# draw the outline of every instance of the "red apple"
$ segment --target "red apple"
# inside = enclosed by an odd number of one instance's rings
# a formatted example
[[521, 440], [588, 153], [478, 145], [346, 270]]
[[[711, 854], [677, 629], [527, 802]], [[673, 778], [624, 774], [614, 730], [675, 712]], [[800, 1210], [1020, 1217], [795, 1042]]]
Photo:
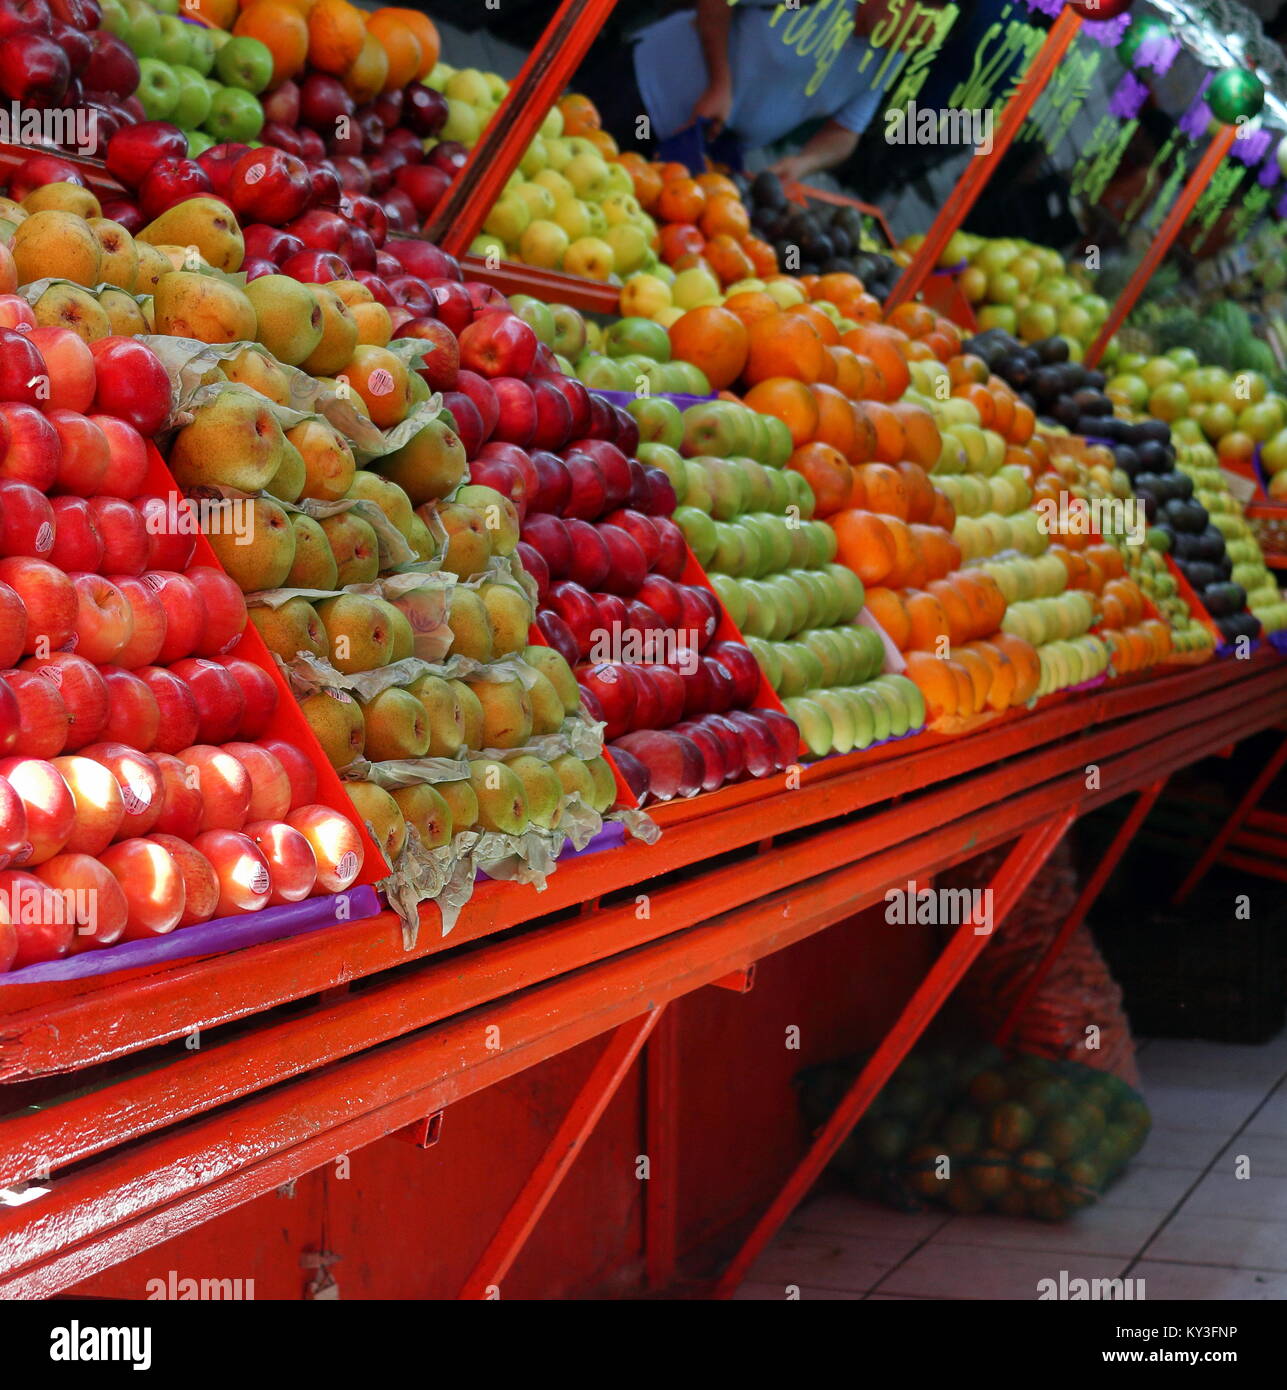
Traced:
[[399, 336], [423, 340], [429, 345], [418, 371], [432, 391], [446, 391], [455, 389], [460, 363], [458, 343], [450, 328], [439, 319], [421, 315], [402, 325]]
[[701, 664], [707, 675], [709, 691], [706, 709], [715, 713], [722, 713], [731, 709], [736, 702], [738, 686], [728, 667], [721, 662], [708, 656], [702, 656]]
[[722, 786], [729, 776], [728, 766], [723, 745], [719, 737], [701, 721], [697, 720], [676, 725], [673, 732], [679, 733], [690, 739], [700, 749], [704, 761], [703, 790], [710, 791]]
[[498, 420], [492, 436], [497, 440], [525, 447], [534, 440], [537, 424], [537, 412], [536, 399], [531, 388], [522, 380], [502, 375], [490, 381], [498, 402]]
[[577, 450], [564, 451], [563, 460], [570, 479], [570, 490], [562, 513], [567, 518], [577, 517], [591, 522], [602, 514], [608, 505], [607, 493], [601, 470], [595, 460], [585, 453]]
[[683, 717], [686, 691], [683, 678], [676, 669], [664, 665], [654, 665], [649, 668], [654, 687], [659, 697], [660, 708], [656, 727], [664, 728], [676, 723]]
[[45, 409], [66, 409], [78, 412], [86, 412], [92, 403], [95, 387], [94, 359], [87, 343], [72, 330], [54, 326], [38, 326], [28, 330], [27, 337], [36, 346], [44, 360], [48, 371], [48, 393]]
[[121, 592], [129, 606], [133, 617], [133, 630], [128, 640], [114, 658], [116, 665], [128, 671], [154, 663], [164, 643], [166, 635], [166, 614], [154, 590], [142, 577], [131, 575], [108, 575], [109, 579]]
[[739, 736], [745, 756], [746, 771], [753, 777], [763, 777], [775, 770], [778, 762], [777, 741], [755, 715], [745, 711], [733, 710], [718, 716], [732, 726]]
[[490, 379], [499, 377], [524, 378], [533, 366], [538, 341], [532, 327], [507, 308], [488, 311], [472, 321], [460, 334], [461, 363], [467, 369]]
[[55, 545], [55, 513], [48, 499], [28, 483], [0, 479], [0, 557], [19, 556], [48, 559]]
[[440, 91], [418, 82], [412, 82], [404, 89], [403, 96], [402, 119], [407, 129], [420, 138], [435, 138], [446, 123], [449, 113], [449, 107], [446, 99]]
[[718, 601], [711, 592], [695, 585], [680, 585], [681, 601], [683, 606], [682, 631], [695, 634], [695, 645], [699, 651], [704, 651], [714, 638], [722, 612]]
[[125, 817], [116, 838], [123, 839], [149, 832], [160, 814], [163, 802], [163, 785], [159, 769], [149, 757], [126, 744], [114, 742], [99, 742], [82, 749], [82, 755], [100, 763], [113, 773], [120, 786], [125, 809]]
[[578, 650], [583, 657], [588, 655], [595, 639], [595, 634], [601, 626], [598, 608], [592, 595], [578, 584], [566, 580], [551, 584], [549, 604], [567, 625], [577, 644]]
[[123, 128], [109, 142], [106, 158], [108, 170], [128, 188], [137, 189], [151, 168], [163, 158], [183, 158], [187, 150], [186, 135], [177, 127], [163, 121], [146, 121], [140, 124]]
[[189, 841], [199, 832], [204, 811], [204, 801], [194, 776], [186, 764], [171, 754], [155, 752], [150, 755], [160, 775], [162, 787], [160, 810], [151, 833], [159, 832]]
[[0, 92], [17, 106], [19, 102], [34, 108], [53, 106], [59, 103], [67, 93], [72, 74], [68, 55], [51, 34], [18, 31], [5, 40], [4, 63], [0, 67]]
[[[606, 498], [606, 509], [611, 510], [625, 505], [629, 497], [631, 488], [630, 459], [615, 445], [599, 439], [583, 439], [569, 444], [569, 450], [587, 455], [595, 462], [603, 481]], [[564, 458], [568, 458], [568, 451], [564, 451]]]
[[154, 746], [159, 729], [160, 711], [154, 694], [141, 678], [117, 665], [101, 667], [100, 673], [108, 692], [109, 707], [108, 720], [103, 732], [104, 741], [124, 743], [147, 751]]
[[9, 910], [6, 899], [0, 898], [0, 975], [10, 971], [18, 954], [18, 937], [17, 930], [10, 919]]
[[732, 703], [741, 708], [753, 704], [759, 693], [761, 681], [761, 671], [758, 663], [749, 649], [735, 642], [721, 641], [712, 644], [707, 650], [707, 657], [716, 661], [728, 672], [734, 683], [734, 697]]
[[210, 657], [221, 655], [230, 650], [239, 639], [246, 626], [247, 612], [243, 594], [236, 584], [223, 571], [207, 566], [195, 566], [186, 571], [186, 577], [197, 589], [205, 605], [206, 625], [201, 639], [195, 649], [196, 655]]
[[17, 703], [18, 711], [18, 736], [11, 752], [27, 758], [51, 759], [63, 751], [68, 736], [69, 714], [58, 688], [42, 674], [23, 671], [6, 671], [3, 678]]
[[615, 744], [604, 750], [610, 756], [617, 770], [641, 806], [646, 802], [649, 794], [649, 770], [628, 748]]
[[242, 764], [250, 778], [252, 789], [251, 800], [247, 815], [250, 821], [279, 820], [291, 810], [292, 788], [288, 774], [274, 753], [257, 744], [245, 742], [232, 742], [224, 744], [224, 750], [237, 758]]
[[214, 913], [218, 918], [262, 910], [268, 904], [271, 894], [271, 875], [267, 861], [255, 843], [244, 834], [225, 828], [214, 828], [199, 834], [193, 842], [192, 848], [210, 862], [218, 881], [220, 891]]
[[0, 402], [0, 478], [27, 483], [43, 493], [51, 489], [57, 476], [61, 447], [58, 434], [50, 422], [34, 406], [13, 402]]
[[191, 654], [202, 639], [206, 622], [205, 606], [199, 590], [184, 574], [167, 571], [150, 571], [142, 577], [153, 590], [166, 616], [166, 636], [157, 658], [158, 665], [171, 665], [176, 661]]
[[133, 634], [133, 616], [126, 598], [115, 585], [100, 575], [80, 573], [70, 576], [77, 594], [78, 610], [74, 637], [76, 653], [96, 665], [112, 662]]
[[543, 608], [537, 614], [537, 625], [547, 644], [559, 652], [570, 665], [575, 664], [580, 658], [579, 644], [565, 621], [553, 609]]
[[451, 174], [431, 164], [422, 163], [414, 165], [405, 164], [394, 173], [394, 186], [410, 199], [419, 217], [424, 218], [433, 213], [452, 182]]
[[628, 667], [619, 663], [599, 663], [580, 673], [579, 680], [596, 698], [603, 712], [606, 725], [605, 736], [610, 739], [618, 738], [630, 728], [636, 698], [635, 685]]
[[214, 192], [212, 181], [204, 168], [194, 160], [183, 157], [167, 157], [157, 161], [147, 172], [138, 193], [138, 202], [143, 215], [151, 221], [170, 208], [190, 199], [212, 196]]
[[279, 268], [279, 274], [310, 284], [326, 284], [336, 280], [352, 280], [352, 269], [345, 259], [333, 252], [314, 249], [309, 249], [288, 258]]
[[0, 676], [0, 753], [15, 753], [18, 749], [21, 735], [20, 728], [22, 709], [17, 697], [6, 679]]
[[149, 839], [127, 838], [113, 845], [100, 856], [100, 861], [116, 879], [123, 892], [129, 914], [121, 939], [136, 940], [165, 935], [177, 927], [183, 915], [185, 899], [185, 879], [172, 855], [163, 845]]
[[194, 515], [178, 498], [147, 497], [136, 503], [143, 517], [147, 542], [146, 569], [183, 573], [190, 562], [195, 548], [196, 527]]
[[225, 666], [213, 660], [193, 657], [179, 660], [171, 666], [172, 673], [188, 685], [196, 700], [199, 717], [198, 740], [203, 744], [222, 743], [236, 736], [243, 718], [245, 702], [240, 686]]
[[183, 907], [175, 927], [179, 929], [211, 920], [218, 908], [220, 896], [220, 880], [209, 860], [184, 839], [168, 833], [155, 831], [147, 837], [147, 841], [167, 852], [175, 864], [183, 885]]
[[649, 731], [629, 733], [614, 743], [613, 752], [622, 749], [636, 757], [647, 769], [649, 795], [660, 800], [669, 800], [676, 796], [690, 797], [700, 790], [706, 773], [705, 760], [699, 747], [685, 736], [672, 731]]
[[0, 327], [26, 333], [36, 325], [34, 311], [26, 299], [14, 293], [0, 294]]
[[6, 583], [0, 583], [0, 669], [6, 669], [13, 666], [25, 650], [28, 621], [27, 609], [19, 593]]
[[100, 486], [100, 492], [111, 496], [129, 499], [137, 497], [144, 486], [149, 467], [145, 441], [136, 428], [126, 421], [107, 414], [92, 414], [87, 418], [102, 431], [108, 441], [110, 460], [108, 470]]
[[590, 396], [584, 384], [574, 378], [560, 374], [548, 379], [563, 394], [569, 405], [571, 413], [571, 419], [569, 427], [569, 438], [577, 438], [588, 434], [591, 422]]
[[112, 770], [99, 761], [82, 755], [57, 757], [52, 764], [68, 787], [74, 801], [75, 813], [74, 826], [64, 848], [68, 852], [97, 856], [118, 836], [125, 817], [125, 806], [120, 784]]
[[171, 385], [168, 373], [151, 348], [133, 337], [109, 336], [90, 344], [96, 367], [96, 390], [92, 413], [111, 415], [126, 421], [145, 438], [155, 438], [171, 411]]
[[137, 668], [134, 673], [147, 685], [156, 701], [161, 716], [155, 742], [155, 748], [166, 753], [175, 754], [192, 744], [198, 733], [199, 715], [195, 697], [187, 685], [170, 671], [156, 665]]
[[145, 569], [148, 547], [145, 517], [133, 503], [116, 496], [96, 496], [89, 499], [89, 511], [103, 544], [102, 570], [108, 574], [139, 575]]
[[515, 549], [523, 569], [535, 582], [538, 602], [544, 602], [547, 596], [550, 583], [550, 576], [548, 566], [539, 551], [525, 541], [520, 541]]
[[103, 545], [88, 509], [86, 500], [78, 497], [60, 496], [52, 499], [55, 535], [53, 548], [47, 557], [52, 564], [67, 572], [98, 572], [102, 561]]
[[70, 579], [60, 570], [46, 561], [28, 557], [14, 556], [0, 560], [0, 581], [18, 594], [26, 610], [27, 622], [24, 650], [53, 650], [63, 647], [70, 639], [75, 628], [78, 603], [76, 592]]
[[535, 403], [537, 420], [532, 442], [533, 448], [554, 450], [564, 447], [571, 435], [573, 422], [572, 409], [567, 399], [552, 381], [540, 378], [532, 383], [531, 388]]
[[0, 871], [0, 902], [4, 903], [16, 942], [11, 961], [13, 969], [63, 958], [70, 952], [76, 929], [75, 921], [64, 912], [61, 899], [51, 897], [48, 886], [32, 874], [16, 870]]
[[69, 751], [75, 751], [100, 738], [107, 722], [108, 710], [107, 688], [96, 667], [83, 657], [69, 652], [54, 651], [46, 657], [32, 656], [23, 661], [21, 669], [43, 674], [57, 686], [67, 708], [70, 721], [65, 747]]
[[753, 712], [772, 740], [776, 749], [775, 770], [782, 770], [795, 764], [799, 756], [800, 733], [793, 720], [779, 710], [761, 709]]
[[265, 739], [261, 745], [276, 757], [286, 772], [292, 788], [291, 811], [315, 802], [317, 795], [317, 777], [316, 768], [306, 753], [296, 745], [281, 739]]
[[[458, 280], [447, 278], [424, 277], [422, 273], [411, 268], [410, 273], [422, 275], [434, 299], [437, 315], [458, 337], [473, 320], [473, 309], [468, 293]], [[401, 260], [401, 247], [409, 244], [418, 245], [423, 243], [397, 243], [397, 249]]]
[[14, 863], [28, 842], [28, 836], [25, 805], [7, 781], [0, 777], [0, 870]]
[[442, 402], [444, 409], [450, 412], [455, 429], [462, 442], [467, 458], [474, 457], [485, 441], [484, 423], [478, 408], [470, 397], [458, 391], [442, 392]]
[[308, 839], [298, 830], [280, 820], [264, 819], [247, 823], [244, 833], [255, 842], [268, 863], [272, 885], [270, 904], [275, 906], [302, 900], [310, 896], [316, 886], [318, 874], [317, 860]]
[[587, 521], [575, 517], [564, 522], [569, 542], [571, 554], [568, 577], [590, 591], [612, 587], [607, 583], [611, 566], [611, 556], [605, 540], [597, 528]]
[[688, 557], [688, 548], [682, 529], [668, 517], [652, 516], [652, 520], [659, 537], [659, 551], [653, 566], [654, 572], [672, 580], [679, 580], [685, 571]]
[[246, 658], [233, 656], [223, 658], [222, 663], [241, 689], [244, 701], [244, 713], [236, 735], [243, 740], [259, 739], [272, 720], [278, 704], [278, 688], [266, 671]]
[[56, 856], [37, 871], [37, 877], [58, 894], [63, 913], [74, 915], [75, 926], [69, 951], [74, 954], [111, 945], [121, 938], [129, 915], [124, 893], [112, 872], [92, 856], [82, 854], [69, 853]]
[[462, 278], [460, 266], [456, 258], [428, 241], [417, 239], [398, 243], [392, 247], [393, 253], [406, 270], [428, 280], [444, 279], [460, 282]]
[[647, 561], [643, 550], [631, 534], [619, 527], [602, 522], [597, 530], [606, 546], [609, 558], [609, 571], [604, 586], [613, 592], [628, 596], [636, 594], [647, 574]]
[[288, 825], [300, 832], [308, 842], [317, 862], [317, 886], [325, 893], [339, 893], [350, 887], [361, 871], [364, 857], [363, 844], [357, 829], [347, 817], [327, 806], [316, 804], [295, 808], [286, 819]]
[[571, 491], [571, 478], [562, 459], [553, 453], [536, 449], [529, 456], [536, 479], [536, 484], [529, 499], [529, 510], [561, 515]]
[[50, 761], [18, 757], [0, 758], [0, 775], [17, 795], [26, 811], [27, 840], [12, 862], [29, 867], [40, 864], [60, 852], [75, 828], [76, 810], [71, 792], [55, 766]]
[[642, 500], [645, 505], [641, 508], [651, 517], [670, 517], [679, 503], [669, 477], [659, 468], [647, 467], [643, 470], [646, 483], [646, 497]]
[[252, 789], [249, 776], [239, 760], [221, 748], [205, 744], [197, 744], [180, 751], [177, 756], [196, 772], [196, 779], [204, 802], [202, 830], [222, 829], [238, 830], [244, 825], [251, 799]]

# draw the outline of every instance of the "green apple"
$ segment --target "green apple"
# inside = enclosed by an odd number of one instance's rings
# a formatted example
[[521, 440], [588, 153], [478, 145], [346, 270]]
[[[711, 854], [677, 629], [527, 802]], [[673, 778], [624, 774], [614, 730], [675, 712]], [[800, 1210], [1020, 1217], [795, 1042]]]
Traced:
[[787, 713], [799, 727], [805, 743], [814, 756], [821, 757], [831, 752], [834, 745], [834, 732], [831, 720], [826, 710], [813, 699], [801, 696], [787, 698], [783, 703]]
[[509, 191], [501, 194], [489, 212], [484, 222], [484, 232], [499, 238], [508, 245], [516, 245], [532, 220], [532, 214], [525, 199], [517, 191]]
[[173, 13], [162, 13], [159, 18], [160, 30], [160, 40], [154, 52], [155, 57], [174, 66], [188, 64], [191, 47], [189, 35], [193, 27], [186, 24]]
[[139, 59], [155, 56], [161, 41], [160, 15], [143, 0], [128, 0], [129, 35], [126, 40]]
[[710, 515], [713, 503], [712, 484], [706, 468], [709, 459], [702, 457], [684, 460], [686, 487], [685, 504]]
[[876, 723], [872, 707], [863, 695], [864, 686], [842, 688], [834, 692], [846, 705], [853, 721], [854, 733], [852, 747], [859, 749], [865, 749], [875, 742], [877, 737]]
[[745, 622], [747, 611], [747, 603], [739, 580], [730, 575], [719, 573], [714, 573], [709, 576], [712, 588], [723, 605], [730, 619], [740, 630]]
[[577, 376], [587, 387], [618, 391], [629, 391], [633, 389], [634, 382], [627, 369], [620, 363], [608, 357], [598, 354], [586, 354], [577, 361]]
[[683, 421], [682, 414], [672, 401], [658, 395], [633, 399], [626, 407], [638, 425], [641, 443], [640, 458], [643, 443], [658, 443], [667, 447], [682, 467], [682, 458], [675, 452], [683, 439]]
[[273, 56], [271, 50], [259, 40], [247, 35], [239, 35], [230, 39], [215, 56], [214, 71], [225, 85], [256, 94], [261, 93], [268, 85], [273, 75]]
[[510, 305], [514, 312], [532, 328], [539, 341], [553, 348], [555, 336], [555, 324], [553, 312], [545, 303], [531, 296], [521, 294], [510, 296]]
[[659, 363], [668, 363], [671, 357], [671, 347], [668, 333], [661, 325], [643, 317], [627, 317], [618, 320], [609, 326], [604, 336], [605, 350], [610, 356], [618, 358], [633, 354], [638, 354]]
[[248, 91], [225, 86], [215, 95], [204, 127], [219, 143], [251, 141], [257, 138], [264, 124], [263, 109], [257, 98]]
[[123, 0], [102, 0], [99, 28], [128, 42], [129, 34], [129, 16], [127, 7]]
[[207, 150], [213, 147], [216, 142], [209, 134], [202, 130], [185, 130], [188, 149], [188, 158], [195, 159]]
[[855, 720], [848, 704], [835, 692], [823, 689], [813, 691], [808, 697], [808, 702], [815, 704], [827, 715], [832, 727], [832, 751], [842, 754], [852, 750], [858, 731]]
[[172, 71], [179, 84], [179, 94], [169, 119], [185, 131], [194, 131], [204, 123], [210, 112], [212, 98], [202, 75], [192, 67], [181, 64], [172, 65]]
[[691, 506], [682, 506], [676, 509], [673, 518], [682, 531], [699, 564], [705, 566], [713, 557], [717, 548], [718, 538], [714, 522], [711, 517]]
[[169, 120], [179, 99], [181, 89], [179, 80], [170, 66], [159, 59], [148, 57], [139, 59], [140, 79], [136, 93], [148, 120]]
[[678, 506], [684, 504], [687, 498], [688, 485], [687, 478], [687, 464], [674, 446], [658, 440], [644, 438], [644, 423], [634, 407], [642, 402], [635, 401], [627, 408], [639, 424], [641, 435], [641, 442], [635, 454], [644, 465], [661, 469], [668, 477], [674, 490]]
[[584, 351], [587, 340], [586, 322], [577, 310], [565, 304], [553, 304], [549, 306], [554, 321], [554, 335], [551, 345], [557, 355], [574, 360]]
[[201, 26], [188, 26], [189, 47], [188, 64], [204, 77], [209, 76], [213, 69], [216, 49], [214, 31]]

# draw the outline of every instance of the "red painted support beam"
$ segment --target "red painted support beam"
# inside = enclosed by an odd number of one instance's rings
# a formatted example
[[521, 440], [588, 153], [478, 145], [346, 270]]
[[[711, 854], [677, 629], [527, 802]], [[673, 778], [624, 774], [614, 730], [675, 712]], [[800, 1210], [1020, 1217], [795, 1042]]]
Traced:
[[[713, 1297], [726, 1299], [734, 1293], [759, 1255], [812, 1187], [853, 1128], [908, 1053], [984, 947], [990, 936], [976, 931], [973, 921], [960, 924], [942, 953], [788, 1179], [715, 1285]], [[1023, 834], [999, 868], [993, 881], [995, 927], [1007, 916], [1076, 816], [1067, 810]]]
[[460, 1291], [460, 1300], [498, 1299], [502, 1282], [596, 1126], [610, 1100], [614, 1097], [663, 1011], [658, 1006], [634, 1021], [618, 1026], [533, 1171]]
[[938, 264], [941, 255], [983, 191], [1080, 28], [1082, 16], [1070, 6], [1064, 6], [1014, 94], [1003, 109], [990, 152], [970, 158], [958, 182], [948, 196], [922, 242], [892, 290], [885, 304], [886, 312], [915, 296]]
[[679, 1137], [676, 1122], [680, 1076], [677, 1008], [666, 1009], [645, 1051], [644, 1143], [649, 1162], [649, 1176], [644, 1193], [644, 1253], [646, 1286], [653, 1290], [669, 1287], [675, 1273], [678, 1249], [677, 1218], [678, 1199]]

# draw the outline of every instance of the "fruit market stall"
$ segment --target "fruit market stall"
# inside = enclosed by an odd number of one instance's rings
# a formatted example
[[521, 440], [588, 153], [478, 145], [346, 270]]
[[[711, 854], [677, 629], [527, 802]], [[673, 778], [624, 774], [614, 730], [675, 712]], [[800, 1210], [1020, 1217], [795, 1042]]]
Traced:
[[[1184, 347], [1080, 360], [1110, 310], [1050, 249], [964, 243], [987, 289], [1020, 260], [1081, 315], [961, 325], [897, 278], [915, 251], [881, 252], [856, 207], [820, 213], [769, 176], [749, 182], [621, 152], [588, 101], [563, 89], [609, 6], [566, 0], [514, 83], [444, 63], [435, 26], [419, 12], [265, 0], [183, 21], [134, 0], [14, 8], [13, 30], [44, 53], [79, 23], [78, 88], [102, 121], [99, 153], [9, 150], [0, 220], [0, 1290], [8, 1297], [138, 1295], [157, 1271], [237, 1257], [273, 1295], [485, 1297], [669, 1287], [690, 1256], [726, 1295], [916, 1043], [988, 940], [971, 922], [886, 929], [885, 892], [1002, 849], [990, 886], [1002, 921], [1079, 815], [1133, 796], [1133, 828], [1175, 770], [1281, 725], [1287, 708], [1286, 606], [1206, 430], [1231, 387]], [[782, 1121], [799, 1067], [859, 1049], [870, 1055], [814, 1141]], [[440, 1234], [430, 1268], [389, 1251], [392, 1229]], [[1287, 423], [1287, 401], [1259, 376], [1254, 424]], [[764, 1066], [761, 1094], [744, 1096], [748, 1055]], [[1126, 850], [1115, 838], [1097, 884]]]

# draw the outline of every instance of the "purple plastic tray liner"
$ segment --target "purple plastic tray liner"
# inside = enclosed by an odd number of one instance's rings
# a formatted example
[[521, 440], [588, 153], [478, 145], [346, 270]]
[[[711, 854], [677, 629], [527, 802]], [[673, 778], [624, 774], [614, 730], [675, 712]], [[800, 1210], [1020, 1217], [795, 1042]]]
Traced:
[[1267, 640], [1270, 646], [1280, 654], [1287, 655], [1287, 631], [1279, 631], [1267, 634]]
[[81, 979], [123, 970], [167, 964], [188, 957], [219, 954], [325, 928], [340, 922], [359, 921], [377, 915], [384, 909], [375, 888], [369, 885], [361, 885], [339, 894], [318, 896], [294, 903], [190, 926], [159, 937], [138, 940], [25, 967], [0, 975], [0, 986]]
[[[706, 396], [699, 396], [686, 394], [655, 392], [652, 396], [671, 401], [682, 411], [695, 405], [719, 399], [718, 394], [714, 393]], [[595, 387], [590, 389], [593, 394], [601, 396], [610, 403], [625, 408], [633, 401], [638, 399], [633, 393]]]

